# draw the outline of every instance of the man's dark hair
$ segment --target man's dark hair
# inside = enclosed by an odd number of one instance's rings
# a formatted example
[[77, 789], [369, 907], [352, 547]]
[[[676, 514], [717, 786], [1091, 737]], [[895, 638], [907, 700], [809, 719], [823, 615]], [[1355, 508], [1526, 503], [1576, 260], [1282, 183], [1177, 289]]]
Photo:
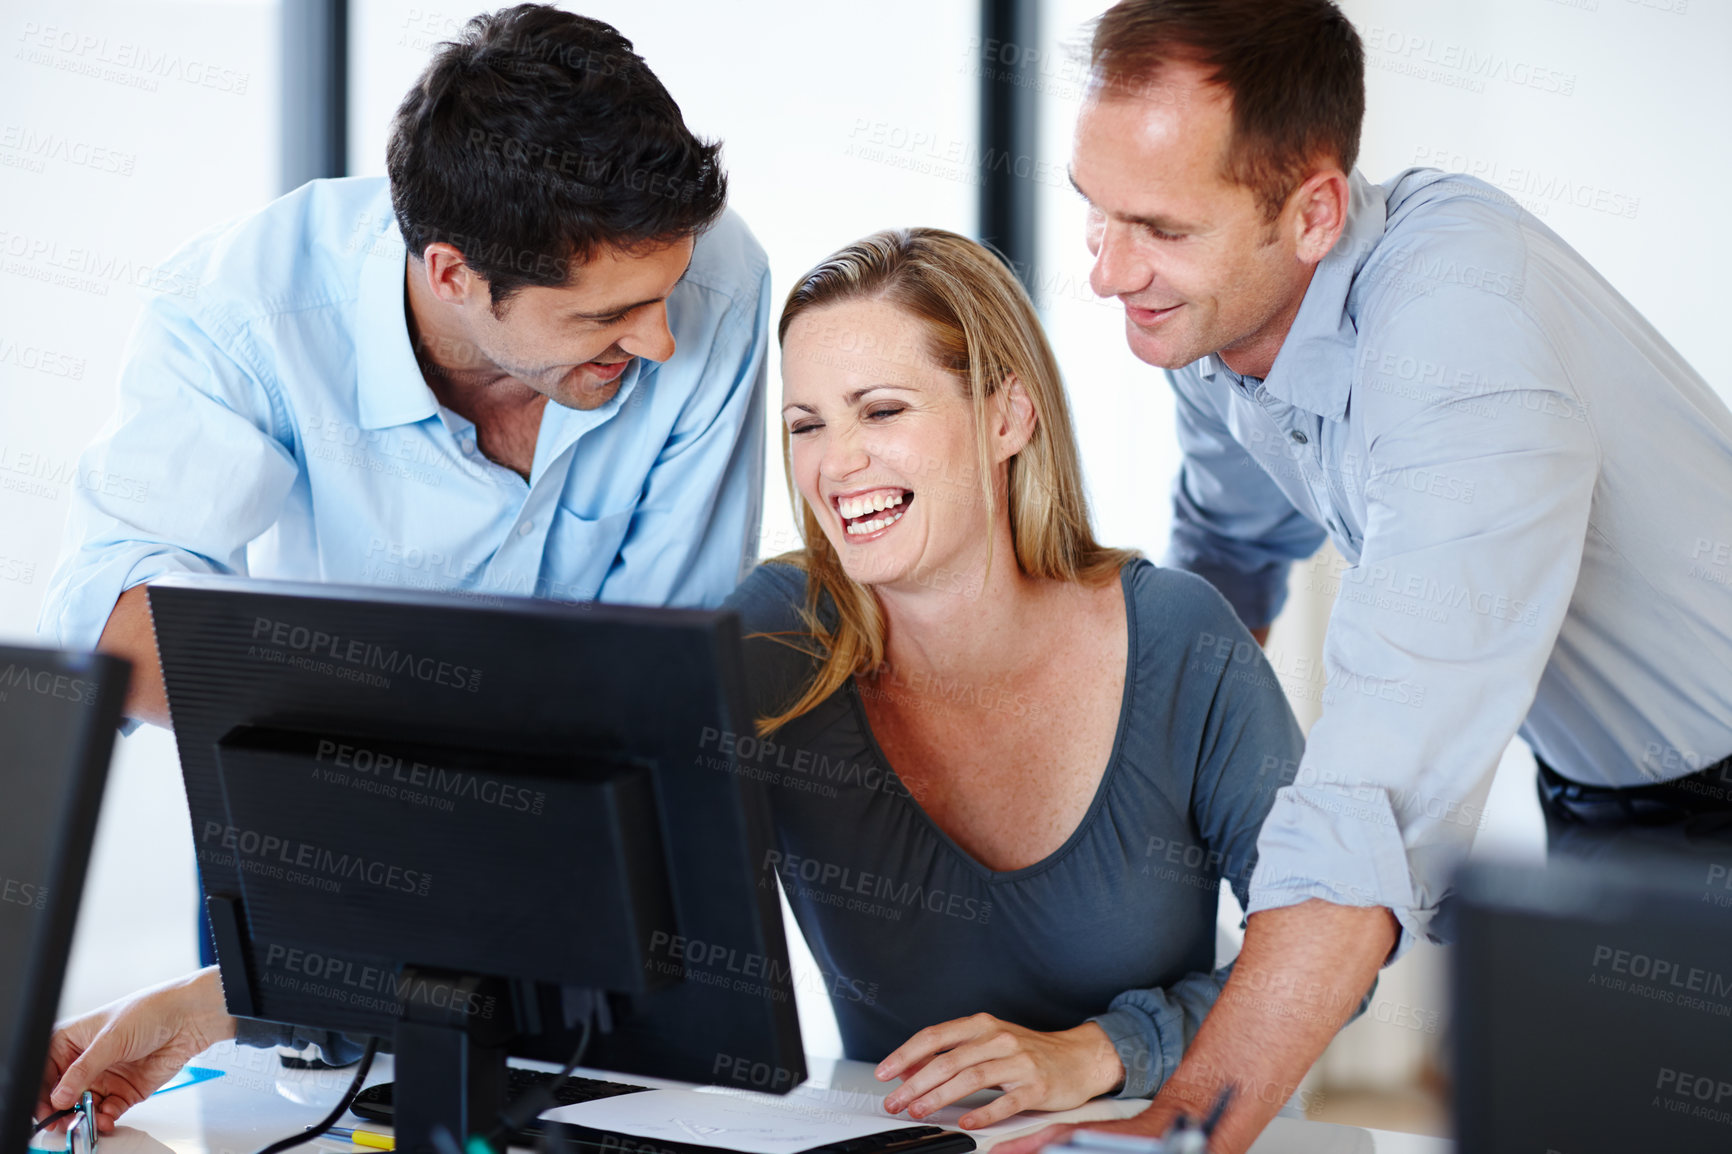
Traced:
[[1190, 62], [1202, 67], [1230, 94], [1233, 126], [1226, 159], [1226, 176], [1251, 190], [1268, 219], [1275, 219], [1290, 194], [1320, 162], [1332, 161], [1349, 173], [1356, 161], [1365, 106], [1363, 45], [1349, 19], [1329, 0], [1121, 0], [1096, 21], [1090, 47], [1091, 80], [1104, 97], [1142, 92], [1169, 62]]
[[713, 223], [724, 210], [726, 187], [718, 143], [701, 140], [688, 130], [677, 105], [629, 42], [613, 26], [546, 5], [527, 3], [471, 18], [457, 39], [442, 44], [395, 114], [386, 154], [393, 208], [409, 252], [418, 258], [432, 242], [450, 242], [489, 283], [494, 309], [524, 285], [564, 285], [575, 268], [609, 247], [629, 252], [692, 237]]

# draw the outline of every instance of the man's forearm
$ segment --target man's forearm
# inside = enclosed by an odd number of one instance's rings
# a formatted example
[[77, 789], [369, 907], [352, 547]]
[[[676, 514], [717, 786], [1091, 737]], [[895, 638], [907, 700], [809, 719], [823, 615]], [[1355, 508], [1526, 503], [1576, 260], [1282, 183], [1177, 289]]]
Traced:
[[1399, 926], [1388, 909], [1341, 906], [1314, 899], [1298, 905], [1260, 912], [1249, 919], [1245, 942], [1234, 971], [1177, 1070], [1146, 1112], [1127, 1125], [1159, 1135], [1178, 1112], [1205, 1115], [1224, 1084], [1236, 1086], [1234, 1100], [1211, 1140], [1211, 1154], [1242, 1154], [1297, 1089], [1299, 1082], [1339, 1030], [1352, 1017], [1396, 941]]
[[97, 645], [99, 651], [123, 657], [131, 662], [133, 669], [125, 706], [126, 716], [164, 727], [170, 727], [170, 718], [145, 586], [138, 585], [122, 593], [109, 617]]

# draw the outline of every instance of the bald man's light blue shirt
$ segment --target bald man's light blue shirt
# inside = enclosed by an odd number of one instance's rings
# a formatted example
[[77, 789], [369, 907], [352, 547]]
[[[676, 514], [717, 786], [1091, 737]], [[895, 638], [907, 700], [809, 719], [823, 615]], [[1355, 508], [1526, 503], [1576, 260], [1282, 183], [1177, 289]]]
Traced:
[[472, 422], [440, 405], [417, 366], [404, 313], [405, 254], [383, 178], [315, 181], [251, 216], [196, 238], [168, 264], [185, 291], [149, 299], [124, 357], [118, 414], [81, 459], [80, 475], [116, 480], [75, 490], [63, 557], [42, 613], [40, 631], [61, 646], [92, 647], [121, 591], [168, 572], [215, 572], [420, 589], [690, 606], [719, 604], [755, 557], [760, 520], [769, 281], [765, 255], [742, 221], [730, 212], [698, 239], [689, 270], [667, 300], [668, 322], [678, 348], [667, 362], [633, 361], [612, 400], [592, 411], [546, 405], [527, 480], [479, 452]]
[[1318, 899], [1393, 909], [1408, 940], [1427, 934], [1477, 828], [1502, 750], [1518, 731], [1560, 774], [1596, 786], [1639, 786], [1680, 777], [1732, 755], [1732, 411], [1626, 299], [1556, 235], [1500, 191], [1469, 177], [1412, 169], [1379, 186], [1353, 174], [1348, 228], [1316, 272], [1267, 380], [1239, 376], [1213, 355], [1172, 373], [1183, 453], [1169, 562], [1210, 577], [1254, 628], [1272, 620], [1286, 595], [1289, 566], [1331, 539], [1346, 565], [1310, 565], [1300, 578], [1334, 598], [1321, 670], [1274, 656], [1291, 689], [1323, 702], [1294, 783], [1282, 791], [1262, 831], [1250, 911]]

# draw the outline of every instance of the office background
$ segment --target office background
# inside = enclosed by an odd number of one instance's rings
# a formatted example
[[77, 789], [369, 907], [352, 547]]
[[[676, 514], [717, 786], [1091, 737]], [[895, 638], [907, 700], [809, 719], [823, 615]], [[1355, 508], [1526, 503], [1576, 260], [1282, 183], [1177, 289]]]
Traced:
[[[920, 223], [976, 233], [982, 70], [1014, 70], [1032, 102], [1036, 138], [1009, 158], [1036, 210], [1030, 262], [1022, 266], [1070, 384], [1098, 528], [1104, 540], [1161, 555], [1169, 522], [1168, 490], [1176, 463], [1170, 395], [1160, 375], [1127, 353], [1119, 308], [1090, 294], [1081, 202], [1064, 179], [1084, 26], [1104, 0], [1037, 0], [1037, 35], [986, 40], [976, 0], [584, 0], [566, 5], [617, 24], [664, 80], [696, 130], [725, 140], [733, 203], [769, 251], [778, 300], [800, 272], [837, 246], [878, 227]], [[3, 0], [0, 20], [0, 526], [0, 638], [28, 641], [58, 552], [80, 450], [114, 410], [116, 371], [143, 292], [184, 290], [155, 275], [160, 261], [190, 235], [262, 205], [282, 189], [284, 5], [303, 0]], [[1732, 101], [1732, 6], [1707, 0], [1343, 0], [1366, 42], [1369, 105], [1360, 168], [1375, 181], [1417, 164], [1474, 172], [1510, 193], [1586, 255], [1730, 399], [1732, 348], [1723, 338], [1732, 250], [1720, 194], [1732, 181], [1720, 120]], [[192, 846], [170, 736], [150, 729], [120, 741], [62, 1008], [79, 1010], [192, 966]], [[1441, 990], [1443, 951], [1423, 945], [1385, 975], [1370, 1013], [1342, 1034], [1306, 1085], [1306, 1102], [1321, 1115], [1374, 1124], [1433, 1124], [1438, 1060], [1449, 1035]], [[448, 1], [351, 0], [348, 23], [347, 172], [379, 175], [390, 113], [435, 46], [477, 10]], [[1293, 571], [1294, 596], [1271, 641], [1270, 656], [1303, 722], [1314, 718], [1323, 687], [1314, 662], [1341, 564], [1328, 551]], [[1542, 840], [1528, 756], [1518, 741], [1505, 757], [1476, 851], [1537, 856]], [[772, 426], [762, 553], [772, 555], [797, 543]], [[820, 1000], [802, 998], [811, 1049], [835, 1052], [837, 1037]]]

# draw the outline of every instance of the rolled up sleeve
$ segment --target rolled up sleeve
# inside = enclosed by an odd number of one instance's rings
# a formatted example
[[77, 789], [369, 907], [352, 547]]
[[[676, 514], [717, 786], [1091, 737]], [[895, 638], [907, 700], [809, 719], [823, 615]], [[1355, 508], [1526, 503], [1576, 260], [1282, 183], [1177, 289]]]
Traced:
[[[129, 342], [121, 370], [119, 411], [101, 435], [81, 456], [62, 553], [39, 620], [38, 633], [57, 646], [93, 649], [122, 592], [169, 572], [245, 573], [247, 544], [274, 524], [298, 474], [283, 408], [256, 373], [241, 364], [198, 320], [161, 298], [148, 304]], [[229, 334], [243, 347], [244, 335]]]
[[1187, 1049], [1232, 972], [1231, 964], [1210, 972], [1193, 973], [1165, 988], [1133, 989], [1114, 997], [1107, 1013], [1090, 1019], [1102, 1028], [1114, 1046], [1126, 1074], [1116, 1097], [1131, 1099], [1153, 1097], [1177, 1069]]
[[1465, 291], [1398, 314], [1378, 336], [1384, 344], [1442, 367], [1447, 380], [1475, 382], [1470, 394], [1407, 402], [1401, 389], [1357, 388], [1354, 397], [1367, 432], [1366, 529], [1359, 563], [1343, 572], [1324, 644], [1327, 689], [1295, 782], [1281, 790], [1262, 832], [1249, 913], [1319, 898], [1342, 905], [1387, 907], [1403, 927], [1397, 954], [1418, 937], [1440, 940], [1435, 922], [1455, 868], [1473, 842], [1499, 758], [1527, 715], [1572, 597], [1587, 535], [1599, 455], [1590, 420], [1569, 389], [1563, 366], [1545, 337], [1520, 308], [1490, 294]]
[[1168, 374], [1177, 400], [1177, 433], [1183, 455], [1173, 494], [1173, 527], [1165, 564], [1202, 575], [1224, 595], [1247, 628], [1265, 628], [1275, 619], [1285, 601], [1289, 564], [1312, 556], [1324, 541], [1325, 531], [1298, 511], [1250, 453], [1239, 444], [1204, 390], [1227, 385], [1201, 381], [1194, 367]]

